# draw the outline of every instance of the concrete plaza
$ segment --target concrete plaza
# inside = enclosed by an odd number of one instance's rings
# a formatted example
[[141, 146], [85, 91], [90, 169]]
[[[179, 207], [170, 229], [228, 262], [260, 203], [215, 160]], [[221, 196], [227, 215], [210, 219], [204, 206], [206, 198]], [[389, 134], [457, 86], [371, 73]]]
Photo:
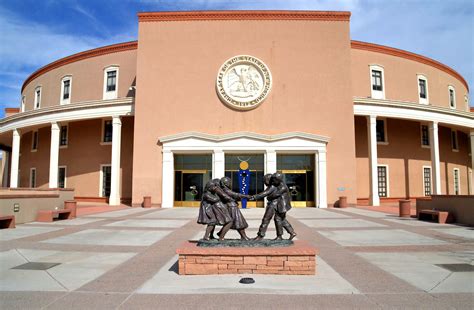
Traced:
[[[184, 240], [201, 238], [204, 227], [196, 224], [197, 208], [160, 209], [126, 208], [109, 212], [87, 214], [73, 220], [19, 225], [14, 229], [0, 231], [0, 309], [151, 309], [242, 309], [329, 309], [344, 308], [383, 309], [387, 308], [440, 309], [472, 309], [474, 305], [474, 231], [472, 227], [421, 222], [414, 219], [402, 219], [392, 214], [352, 208], [344, 209], [292, 209], [288, 217], [298, 233], [298, 239], [308, 241], [319, 248], [316, 276], [249, 275], [256, 280], [252, 285], [239, 284], [239, 279], [248, 275], [182, 276], [177, 275], [177, 257], [174, 249]], [[243, 212], [249, 223], [248, 236], [255, 236], [264, 209], [250, 209]], [[266, 237], [273, 238], [276, 232], [272, 226]], [[238, 234], [232, 230], [228, 237], [237, 238]]]

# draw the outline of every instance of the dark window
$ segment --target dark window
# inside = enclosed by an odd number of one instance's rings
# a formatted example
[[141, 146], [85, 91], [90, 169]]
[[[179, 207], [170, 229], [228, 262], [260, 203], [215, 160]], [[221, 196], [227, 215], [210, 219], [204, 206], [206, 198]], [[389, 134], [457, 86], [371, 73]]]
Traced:
[[33, 133], [32, 144], [32, 150], [37, 150], [38, 146], [38, 131], [34, 131]]
[[423, 171], [424, 171], [423, 175], [424, 183], [424, 195], [426, 196], [430, 196], [431, 194], [431, 169], [427, 167], [425, 167]]
[[376, 132], [377, 142], [386, 142], [385, 123], [385, 121], [383, 120], [376, 120]]
[[419, 82], [420, 98], [426, 99], [426, 80], [422, 79], [419, 79]]
[[381, 91], [383, 90], [382, 81], [382, 72], [377, 70], [372, 70], [372, 89], [377, 91]]
[[379, 197], [387, 197], [387, 167], [383, 166], [378, 166], [378, 189]]
[[451, 131], [451, 135], [452, 149], [454, 150], [458, 150], [458, 147], [457, 132], [454, 130]]
[[429, 136], [429, 130], [427, 125], [421, 125], [421, 131], [422, 136], [421, 138], [423, 147], [424, 146], [428, 146], [430, 145]]
[[108, 72], [107, 73], [107, 91], [115, 91], [116, 89], [116, 75], [117, 71], [110, 71]]
[[61, 126], [60, 137], [60, 145], [62, 146], [66, 146], [68, 143], [68, 126], [64, 125], [65, 126]]
[[110, 120], [106, 120], [108, 121], [104, 121], [104, 127], [103, 138], [103, 142], [112, 142], [112, 121]]
[[460, 194], [459, 183], [459, 171], [458, 169], [454, 169], [454, 193], [455, 195], [459, 195]]
[[450, 106], [453, 107], [455, 106], [454, 91], [453, 89], [449, 89], [449, 96]]
[[35, 108], [39, 108], [40, 107], [41, 91], [42, 90], [38, 89], [36, 91], [36, 104]]
[[63, 82], [63, 98], [64, 100], [69, 99], [70, 93], [70, 80], [66, 80], [64, 81]]
[[58, 188], [65, 188], [66, 172], [66, 168], [64, 167], [59, 167], [58, 172]]
[[102, 197], [108, 197], [110, 196], [111, 184], [111, 167], [109, 166], [103, 166], [102, 169]]
[[30, 172], [31, 172], [30, 179], [30, 188], [35, 188], [36, 186], [36, 169], [31, 169]]

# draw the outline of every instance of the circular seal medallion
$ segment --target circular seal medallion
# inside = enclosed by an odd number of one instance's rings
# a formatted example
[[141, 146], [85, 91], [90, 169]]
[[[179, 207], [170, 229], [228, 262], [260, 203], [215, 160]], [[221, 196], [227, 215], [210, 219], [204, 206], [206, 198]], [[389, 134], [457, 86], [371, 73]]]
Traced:
[[259, 59], [255, 57], [246, 55], [239, 55], [228, 59], [220, 68], [217, 77], [216, 85], [219, 98], [226, 104], [233, 108], [241, 110], [247, 110], [255, 108], [265, 100], [271, 90], [272, 84], [272, 79], [270, 71], [266, 65]]

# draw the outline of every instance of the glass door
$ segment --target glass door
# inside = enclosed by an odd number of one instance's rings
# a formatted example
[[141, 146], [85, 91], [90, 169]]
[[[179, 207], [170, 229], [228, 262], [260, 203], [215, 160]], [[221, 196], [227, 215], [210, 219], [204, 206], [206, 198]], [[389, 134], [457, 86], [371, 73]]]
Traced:
[[315, 194], [314, 155], [310, 154], [277, 154], [277, 168], [283, 175], [284, 180], [288, 187], [290, 192], [293, 207], [315, 207]]
[[184, 155], [176, 154], [174, 158], [175, 164], [175, 181], [174, 202], [174, 206], [179, 207], [199, 207], [202, 197], [205, 185], [211, 178], [212, 174], [212, 159], [211, 155], [203, 154], [204, 155], [196, 154], [182, 154]]

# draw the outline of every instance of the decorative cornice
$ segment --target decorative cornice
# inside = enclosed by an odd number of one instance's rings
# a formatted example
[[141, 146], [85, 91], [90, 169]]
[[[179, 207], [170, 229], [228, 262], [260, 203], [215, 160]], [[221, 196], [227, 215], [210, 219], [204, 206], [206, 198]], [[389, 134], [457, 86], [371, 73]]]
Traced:
[[329, 21], [350, 21], [351, 12], [339, 11], [187, 11], [183, 12], [145, 12], [137, 14], [139, 22], [156, 22], [179, 21], [204, 20], [306, 20]]
[[451, 68], [437, 61], [427, 57], [417, 54], [403, 50], [386, 46], [366, 42], [351, 40], [351, 48], [356, 49], [363, 50], [385, 54], [399, 57], [414, 61], [428, 65], [438, 69], [447, 73], [458, 79], [466, 88], [469, 92], [469, 87], [466, 81], [458, 72]]
[[43, 74], [59, 67], [75, 62], [86, 59], [103, 55], [137, 49], [138, 45], [138, 41], [132, 41], [130, 42], [120, 43], [85, 51], [78, 53], [62, 58], [47, 65], [39, 69], [29, 76], [25, 81], [22, 86], [21, 90], [23, 93], [24, 88], [34, 79]]

